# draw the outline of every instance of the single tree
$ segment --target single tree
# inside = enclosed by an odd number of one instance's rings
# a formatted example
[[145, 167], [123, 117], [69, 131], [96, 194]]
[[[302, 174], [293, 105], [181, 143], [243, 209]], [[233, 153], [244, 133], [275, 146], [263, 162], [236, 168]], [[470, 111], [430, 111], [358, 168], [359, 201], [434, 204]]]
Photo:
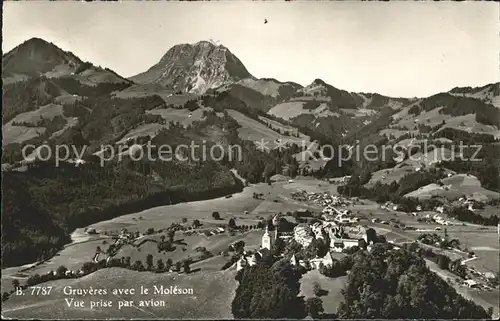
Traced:
[[216, 220], [220, 220], [221, 218], [219, 212], [216, 211], [212, 213], [212, 218]]
[[166, 261], [165, 268], [166, 270], [170, 270], [171, 266], [172, 268], [173, 262], [171, 258], [170, 259], [169, 257]]
[[170, 243], [172, 243], [174, 240], [175, 234], [175, 230], [171, 229], [168, 232], [168, 238]]
[[97, 268], [95, 263], [93, 262], [85, 262], [82, 266], [81, 270], [82, 270], [84, 274], [92, 273], [92, 272], [96, 271]]
[[240, 254], [244, 251], [245, 243], [245, 242], [241, 240], [239, 241], [234, 243], [233, 246], [235, 252]]
[[19, 280], [15, 279], [12, 280], [12, 287], [13, 285], [14, 289], [17, 289], [20, 285], [20, 284]]
[[185, 260], [183, 263], [184, 272], [186, 273], [190, 273], [191, 269], [190, 271], [190, 264], [189, 260]]
[[440, 269], [447, 270], [449, 267], [450, 260], [448, 256], [440, 254], [438, 258], [438, 264], [440, 268]]
[[162, 259], [158, 259], [157, 261], [156, 268], [157, 266], [157, 271], [162, 272], [165, 270], [165, 265]]
[[148, 254], [146, 258], [146, 269], [149, 271], [151, 271], [153, 266], [153, 256], [152, 254]]
[[377, 235], [376, 231], [372, 228], [368, 228], [366, 231], [367, 239], [367, 243], [370, 244], [370, 242], [377, 243], [378, 239], [377, 240]]
[[314, 282], [313, 285], [313, 291], [314, 295], [318, 296], [317, 297], [321, 296], [322, 292], [322, 290], [321, 286], [318, 282]]
[[135, 261], [132, 267], [133, 270], [140, 271], [144, 271], [145, 269], [142, 262], [140, 260], [136, 260], [138, 261]]
[[56, 271], [56, 274], [61, 277], [61, 276], [65, 276], [66, 273], [68, 269], [64, 266], [62, 265], [58, 267]]

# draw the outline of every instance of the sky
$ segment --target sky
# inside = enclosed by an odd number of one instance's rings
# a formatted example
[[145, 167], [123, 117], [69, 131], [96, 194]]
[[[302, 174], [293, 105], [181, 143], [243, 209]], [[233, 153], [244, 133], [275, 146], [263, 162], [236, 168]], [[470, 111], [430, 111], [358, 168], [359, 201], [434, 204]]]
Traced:
[[259, 78], [272, 78], [306, 85], [319, 78], [338, 88], [358, 92], [375, 92], [396, 97], [422, 97], [449, 90], [456, 86], [479, 86], [499, 81], [500, 51], [499, 23], [500, 9], [498, 3], [486, 2], [317, 2], [313, 1], [281, 2], [229, 1], [211, 2], [148, 2], [124, 1], [120, 3], [86, 2], [9, 1], [3, 3], [3, 52], [7, 52], [29, 38], [36, 37], [52, 42], [63, 49], [71, 51], [83, 60], [111, 69], [123, 76], [129, 77], [144, 71], [158, 62], [167, 50], [177, 44], [213, 39], [225, 46], [242, 61], [251, 74]]

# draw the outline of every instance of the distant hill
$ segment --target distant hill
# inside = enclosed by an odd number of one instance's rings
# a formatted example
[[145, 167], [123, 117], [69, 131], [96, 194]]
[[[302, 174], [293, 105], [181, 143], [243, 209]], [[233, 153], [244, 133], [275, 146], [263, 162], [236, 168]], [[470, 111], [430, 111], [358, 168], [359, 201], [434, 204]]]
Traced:
[[111, 83], [132, 83], [109, 69], [97, 67], [88, 62], [84, 62], [71, 52], [65, 51], [53, 44], [39, 38], [31, 38], [16, 47], [7, 53], [2, 58], [2, 77], [4, 84], [7, 84], [22, 80], [44, 76], [47, 78], [71, 77], [77, 79], [83, 83], [93, 85], [104, 82]]
[[496, 107], [500, 108], [500, 83], [493, 83], [484, 86], [478, 87], [456, 87], [449, 91], [450, 94], [458, 96], [462, 96], [479, 99], [485, 102], [493, 105]]
[[2, 77], [5, 83], [17, 79], [25, 79], [31, 77], [35, 77], [51, 73], [56, 73], [61, 76], [66, 75], [70, 75], [76, 71], [79, 66], [84, 63], [72, 53], [64, 51], [53, 44], [45, 41], [39, 38], [33, 38], [26, 41], [13, 49], [2, 57]]

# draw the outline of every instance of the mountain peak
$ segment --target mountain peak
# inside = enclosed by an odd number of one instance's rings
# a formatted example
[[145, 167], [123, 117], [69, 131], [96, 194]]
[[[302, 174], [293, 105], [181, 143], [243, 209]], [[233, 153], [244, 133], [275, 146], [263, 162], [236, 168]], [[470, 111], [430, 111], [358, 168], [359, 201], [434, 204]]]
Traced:
[[32, 44], [32, 43], [35, 44], [37, 43], [50, 45], [51, 43], [44, 40], [44, 39], [36, 37], [32, 37], [34, 38], [31, 38], [22, 43], [21, 45]]
[[38, 76], [57, 69], [61, 71], [63, 69], [69, 72], [73, 71], [83, 62], [72, 53], [63, 50], [55, 45], [40, 38], [34, 37], [20, 44], [2, 57], [3, 77], [16, 75], [31, 76]]
[[245, 78], [253, 78], [238, 58], [227, 48], [221, 45], [217, 45], [210, 41], [200, 41], [193, 44], [183, 44], [175, 45], [166, 52], [157, 64], [153, 66], [147, 71], [131, 78], [134, 82], [142, 84], [159, 84], [177, 91], [188, 92], [197, 94], [201, 94], [212, 88], [216, 88], [228, 83], [232, 83]]
[[217, 47], [224, 47], [223, 45], [212, 40], [208, 41], [206, 40], [202, 40], [192, 44], [190, 45], [195, 46], [200, 46]]
[[312, 82], [312, 85], [320, 86], [318, 85], [324, 86], [328, 86], [326, 85], [328, 84], [321, 79], [317, 78]]

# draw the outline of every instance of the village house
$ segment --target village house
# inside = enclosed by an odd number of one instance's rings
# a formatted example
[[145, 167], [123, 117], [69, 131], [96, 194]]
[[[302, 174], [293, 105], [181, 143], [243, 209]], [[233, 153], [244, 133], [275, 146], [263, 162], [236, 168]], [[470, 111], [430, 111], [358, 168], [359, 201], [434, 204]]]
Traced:
[[358, 246], [359, 242], [359, 240], [355, 239], [341, 239], [333, 238], [335, 239], [331, 239], [330, 246], [332, 252], [340, 253], [341, 252], [345, 249], [350, 248], [356, 246]]
[[310, 260], [309, 262], [312, 268], [315, 269], [319, 269], [321, 264], [322, 264], [325, 266], [331, 266], [333, 263], [333, 259], [330, 252], [329, 252], [322, 258], [315, 258]]
[[470, 288], [474, 288], [478, 286], [478, 283], [475, 281], [471, 279], [469, 279], [464, 281], [464, 285], [465, 285]]

